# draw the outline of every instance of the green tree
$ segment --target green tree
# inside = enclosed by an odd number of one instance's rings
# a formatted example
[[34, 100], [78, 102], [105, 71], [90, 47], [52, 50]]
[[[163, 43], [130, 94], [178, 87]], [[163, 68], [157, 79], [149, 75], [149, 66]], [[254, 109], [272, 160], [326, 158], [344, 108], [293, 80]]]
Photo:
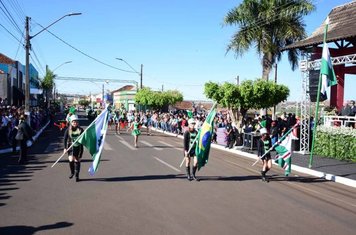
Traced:
[[267, 81], [263, 79], [259, 79], [254, 81], [250, 80], [243, 81], [240, 85], [236, 85], [231, 83], [226, 82], [221, 85], [211, 82], [206, 83], [204, 89], [204, 93], [208, 98], [213, 100], [224, 107], [228, 108], [234, 115], [239, 109], [240, 117], [244, 117], [249, 109], [255, 109], [268, 108], [278, 104], [279, 103], [286, 100], [289, 95], [289, 88], [286, 86], [277, 84], [271, 81]]
[[46, 68], [46, 72], [45, 76], [42, 81], [41, 79], [41, 83], [40, 85], [44, 92], [45, 98], [46, 96], [46, 101], [49, 108], [49, 95], [51, 92], [54, 86], [54, 80], [56, 76], [50, 69]]
[[86, 100], [80, 100], [79, 99], [78, 104], [85, 107], [86, 108], [90, 103], [90, 101]]
[[140, 90], [136, 93], [135, 99], [135, 103], [141, 105], [146, 105], [151, 107], [155, 109], [161, 109], [165, 107], [165, 106], [172, 105], [183, 100], [183, 98], [182, 94], [178, 91], [174, 90], [170, 90], [163, 92], [152, 91], [150, 88], [144, 88]]
[[[256, 47], [257, 53], [261, 56], [262, 68], [263, 66], [262, 78], [267, 80], [274, 63], [280, 61], [282, 56], [282, 49], [286, 46], [302, 39], [306, 37], [305, 25], [303, 22], [303, 17], [316, 9], [311, 0], [244, 0], [241, 4], [228, 12], [224, 19], [224, 25], [236, 25], [240, 28], [233, 36], [227, 48], [227, 52], [234, 51], [237, 56], [241, 56], [252, 47]], [[288, 51], [288, 59], [294, 71], [298, 65], [298, 60], [299, 50], [293, 49]]]

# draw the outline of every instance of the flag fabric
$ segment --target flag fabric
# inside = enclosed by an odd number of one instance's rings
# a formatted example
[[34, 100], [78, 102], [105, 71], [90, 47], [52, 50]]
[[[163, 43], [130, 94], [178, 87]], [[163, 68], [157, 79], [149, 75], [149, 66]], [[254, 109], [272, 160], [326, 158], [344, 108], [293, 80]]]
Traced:
[[217, 109], [213, 108], [208, 115], [199, 131], [197, 138], [197, 142], [195, 152], [197, 157], [198, 163], [198, 169], [199, 169], [205, 165], [208, 161], [209, 154], [214, 125], [213, 121], [214, 121], [216, 110]]
[[326, 91], [328, 87], [335, 85], [337, 85], [337, 79], [333, 68], [329, 50], [326, 41], [328, 28], [329, 18], [327, 18], [325, 26], [323, 47], [321, 63], [320, 75], [322, 80], [322, 82], [320, 90], [320, 101], [323, 101], [327, 99], [327, 95]]
[[188, 110], [187, 109], [187, 114], [188, 118], [193, 118], [193, 114], [192, 111]]
[[284, 136], [280, 140], [275, 147], [277, 154], [275, 158], [275, 162], [281, 167], [285, 170], [285, 175], [287, 176], [290, 174], [291, 170], [291, 165], [292, 145], [292, 140], [297, 139], [296, 132], [297, 131], [294, 131], [298, 124], [297, 124]]
[[93, 162], [88, 171], [90, 175], [94, 175], [98, 167], [100, 161], [101, 155], [101, 153], [103, 149], [106, 133], [108, 124], [108, 111], [107, 109], [103, 110], [100, 114], [94, 121], [82, 134], [78, 139], [78, 142], [82, 144], [85, 146], [91, 155], [93, 160]]

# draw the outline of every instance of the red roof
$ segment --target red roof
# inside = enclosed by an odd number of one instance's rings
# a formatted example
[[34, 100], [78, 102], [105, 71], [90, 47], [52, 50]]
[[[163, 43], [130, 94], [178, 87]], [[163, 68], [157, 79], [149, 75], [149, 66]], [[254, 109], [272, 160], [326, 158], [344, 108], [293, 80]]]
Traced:
[[15, 62], [15, 61], [8, 57], [0, 53], [0, 63], [3, 64], [14, 64]]

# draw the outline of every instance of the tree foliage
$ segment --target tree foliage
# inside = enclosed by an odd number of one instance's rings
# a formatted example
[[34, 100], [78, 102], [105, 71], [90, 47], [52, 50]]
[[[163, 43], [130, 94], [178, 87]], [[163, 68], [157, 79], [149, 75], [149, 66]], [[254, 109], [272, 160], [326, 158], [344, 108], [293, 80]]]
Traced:
[[277, 84], [273, 82], [262, 79], [258, 79], [254, 81], [250, 80], [243, 81], [240, 85], [236, 85], [231, 83], [226, 82], [220, 85], [213, 82], [209, 82], [205, 84], [204, 90], [204, 94], [210, 99], [214, 100], [219, 104], [233, 111], [239, 109], [243, 117], [249, 109], [255, 109], [268, 108], [276, 105], [281, 102], [286, 100], [289, 95], [289, 88], [284, 85]]
[[78, 103], [80, 105], [86, 107], [90, 104], [90, 101], [86, 100], [79, 100]]
[[[257, 52], [261, 57], [262, 67], [263, 67], [262, 78], [267, 79], [273, 64], [281, 60], [282, 53], [282, 49], [286, 46], [302, 39], [306, 37], [305, 25], [303, 22], [303, 16], [307, 15], [315, 9], [312, 0], [244, 0], [241, 4], [228, 12], [224, 19], [224, 24], [227, 25], [239, 26], [238, 30], [233, 36], [227, 48], [227, 52], [234, 51], [236, 56], [240, 56], [247, 52], [250, 47], [256, 48]], [[297, 68], [299, 51], [295, 49], [288, 50], [288, 58], [293, 70]]]
[[51, 70], [47, 69], [46, 68], [46, 72], [45, 76], [41, 82], [41, 87], [45, 90], [51, 90], [53, 88], [54, 84], [54, 80], [56, 76]]
[[175, 90], [169, 90], [164, 92], [154, 91], [153, 91], [149, 88], [144, 88], [140, 90], [136, 93], [135, 99], [135, 103], [141, 105], [146, 105], [151, 107], [155, 109], [161, 109], [165, 106], [170, 105], [174, 105], [175, 103], [183, 101], [183, 96], [179, 91]]

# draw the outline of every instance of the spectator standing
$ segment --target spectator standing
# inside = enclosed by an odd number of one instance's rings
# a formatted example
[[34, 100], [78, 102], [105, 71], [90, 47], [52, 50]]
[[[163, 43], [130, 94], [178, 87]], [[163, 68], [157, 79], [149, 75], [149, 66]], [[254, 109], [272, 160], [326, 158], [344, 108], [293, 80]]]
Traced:
[[20, 121], [18, 126], [18, 130], [16, 135], [15, 138], [19, 143], [20, 147], [20, 153], [18, 163], [21, 164], [25, 164], [27, 161], [27, 141], [30, 140], [33, 142], [33, 140], [32, 138], [34, 134], [34, 132], [27, 122], [25, 120], [27, 119], [27, 115], [21, 115], [20, 117]]

